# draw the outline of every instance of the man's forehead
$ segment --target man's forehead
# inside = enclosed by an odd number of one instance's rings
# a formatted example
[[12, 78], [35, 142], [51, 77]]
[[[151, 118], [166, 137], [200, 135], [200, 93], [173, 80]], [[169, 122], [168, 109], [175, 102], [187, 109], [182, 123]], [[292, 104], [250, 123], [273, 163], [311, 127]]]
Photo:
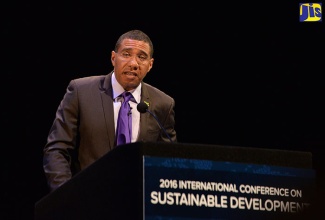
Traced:
[[142, 50], [146, 52], [149, 52], [150, 48], [149, 49], [149, 44], [143, 41], [141, 41], [130, 39], [124, 39], [121, 44], [121, 49], [123, 49], [123, 50], [128, 48], [129, 49], [137, 49]]

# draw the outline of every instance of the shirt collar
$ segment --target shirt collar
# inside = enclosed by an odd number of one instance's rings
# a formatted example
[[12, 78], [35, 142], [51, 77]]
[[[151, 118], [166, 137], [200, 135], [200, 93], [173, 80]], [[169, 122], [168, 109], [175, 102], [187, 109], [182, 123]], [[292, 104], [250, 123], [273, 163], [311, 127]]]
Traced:
[[[125, 91], [123, 87], [120, 85], [116, 79], [115, 74], [115, 72], [113, 72], [112, 77], [112, 82], [113, 94], [113, 98], [114, 100], [121, 94]], [[131, 92], [133, 96], [137, 103], [140, 103], [141, 97], [141, 90], [142, 84], [140, 83], [138, 87], [135, 89], [128, 91]]]

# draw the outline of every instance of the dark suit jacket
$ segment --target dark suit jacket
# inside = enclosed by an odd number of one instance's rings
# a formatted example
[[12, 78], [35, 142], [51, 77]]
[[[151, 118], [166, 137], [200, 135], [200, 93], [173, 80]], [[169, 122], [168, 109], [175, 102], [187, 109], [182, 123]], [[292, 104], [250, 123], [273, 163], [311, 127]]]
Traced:
[[[55, 119], [49, 133], [46, 146], [44, 148], [44, 170], [51, 190], [55, 189], [71, 178], [74, 174], [85, 168], [114, 148], [115, 132], [114, 125], [113, 94], [111, 82], [111, 74], [100, 76], [93, 76], [72, 80], [69, 84], [66, 92], [57, 110]], [[173, 141], [176, 142], [176, 133], [174, 129], [175, 104], [174, 99], [151, 85], [142, 82], [141, 101], [145, 101], [149, 103], [148, 110], [155, 114]], [[149, 142], [162, 141], [170, 142], [169, 140], [160, 129], [159, 125], [153, 116], [147, 112], [140, 115], [140, 129], [137, 141]]]

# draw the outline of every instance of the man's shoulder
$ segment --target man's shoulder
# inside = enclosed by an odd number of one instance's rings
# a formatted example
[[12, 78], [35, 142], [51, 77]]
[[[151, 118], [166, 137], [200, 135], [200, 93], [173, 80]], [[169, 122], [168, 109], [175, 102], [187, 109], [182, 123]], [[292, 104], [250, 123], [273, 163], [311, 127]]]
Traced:
[[83, 91], [88, 92], [91, 90], [95, 90], [102, 89], [104, 90], [108, 88], [109, 86], [108, 84], [110, 76], [109, 74], [107, 75], [93, 75], [84, 77], [76, 78], [70, 81], [69, 86], [70, 87], [74, 87], [80, 91]]
[[164, 99], [173, 100], [173, 98], [165, 92], [152, 85], [143, 82], [143, 89], [147, 91], [149, 96], [154, 96], [156, 98], [160, 98]]
[[72, 81], [74, 81], [78, 84], [88, 84], [95, 83], [104, 79], [108, 75], [91, 75], [93, 76], [88, 76], [77, 78]]

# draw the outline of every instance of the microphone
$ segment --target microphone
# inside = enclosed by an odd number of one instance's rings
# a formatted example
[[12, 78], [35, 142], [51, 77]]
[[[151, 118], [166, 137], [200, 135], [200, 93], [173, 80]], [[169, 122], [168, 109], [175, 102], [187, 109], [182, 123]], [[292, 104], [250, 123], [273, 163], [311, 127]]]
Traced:
[[166, 135], [170, 142], [173, 142], [167, 132], [161, 124], [156, 115], [152, 113], [152, 112], [148, 110], [148, 105], [146, 103], [142, 102], [140, 102], [137, 106], [137, 110], [141, 113], [145, 113], [147, 112], [153, 116], [157, 122], [159, 126], [163, 131], [165, 135]]
[[127, 116], [130, 116], [132, 113], [132, 107], [130, 107], [130, 109], [128, 113], [127, 112]]

